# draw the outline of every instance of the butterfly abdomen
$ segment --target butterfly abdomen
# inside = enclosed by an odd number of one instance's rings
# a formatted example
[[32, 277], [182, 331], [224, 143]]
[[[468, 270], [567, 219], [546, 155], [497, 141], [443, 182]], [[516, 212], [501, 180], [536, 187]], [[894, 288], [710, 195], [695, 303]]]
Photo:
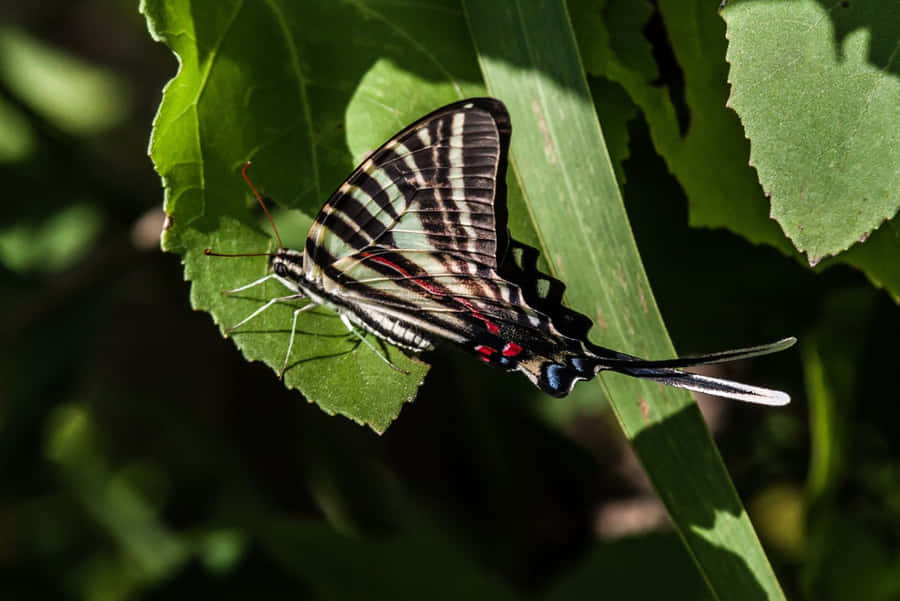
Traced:
[[413, 352], [421, 352], [433, 349], [433, 343], [422, 335], [418, 330], [389, 315], [375, 311], [369, 311], [364, 313], [345, 311], [351, 321], [362, 328], [383, 339], [389, 343]]

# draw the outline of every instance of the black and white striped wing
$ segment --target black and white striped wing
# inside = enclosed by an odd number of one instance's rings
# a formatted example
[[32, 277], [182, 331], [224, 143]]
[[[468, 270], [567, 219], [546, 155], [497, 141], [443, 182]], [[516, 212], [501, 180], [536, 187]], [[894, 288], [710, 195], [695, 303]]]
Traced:
[[[446, 106], [422, 118], [389, 140], [360, 165], [330, 198], [314, 221], [306, 242], [304, 268], [306, 279], [328, 287], [328, 280], [336, 278], [341, 267], [338, 262], [365, 249], [382, 249], [446, 253], [462, 262], [497, 267], [498, 235], [505, 238], [506, 226], [505, 195], [506, 157], [510, 133], [509, 117], [502, 103], [491, 98], [475, 98]], [[495, 211], [495, 198], [500, 198], [499, 210]]]
[[596, 362], [587, 363], [571, 373], [570, 381], [553, 383], [548, 380], [548, 368], [554, 365], [570, 365], [572, 361], [590, 354], [581, 341], [564, 335], [557, 330], [548, 316], [530, 306], [518, 285], [503, 278], [492, 268], [485, 265], [462, 261], [446, 253], [425, 253], [406, 250], [367, 249], [338, 261], [341, 296], [368, 325], [387, 339], [396, 341], [403, 331], [410, 331], [426, 339], [443, 339], [456, 343], [485, 362], [507, 370], [519, 370], [542, 389], [558, 396], [569, 392], [575, 378], [588, 379], [594, 375]]
[[505, 107], [496, 99], [476, 98], [445, 106], [413, 123], [374, 152], [331, 197], [313, 223], [307, 241], [304, 274], [384, 338], [403, 346], [403, 331], [411, 331], [429, 340], [444, 339], [465, 347], [485, 361], [510, 369], [520, 369], [538, 384], [542, 365], [584, 350], [579, 341], [559, 335], [548, 318], [528, 305], [519, 286], [497, 275], [498, 256], [506, 247], [506, 173], [510, 123]]

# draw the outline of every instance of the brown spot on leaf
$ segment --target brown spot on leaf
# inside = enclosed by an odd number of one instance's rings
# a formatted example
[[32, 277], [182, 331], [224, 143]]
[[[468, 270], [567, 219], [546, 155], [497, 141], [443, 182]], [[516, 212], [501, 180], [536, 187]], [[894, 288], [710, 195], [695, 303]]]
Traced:
[[623, 318], [625, 322], [625, 325], [630, 335], [633, 336], [636, 334], [636, 331], [630, 317], [630, 312], [623, 312]]
[[554, 164], [557, 162], [555, 151], [549, 131], [539, 103], [536, 98], [533, 98], [531, 104], [536, 117], [538, 126], [542, 133], [545, 141], [544, 150], [545, 157], [549, 163]]
[[650, 421], [649, 416], [650, 413], [649, 406], [645, 399], [639, 396], [638, 401], [642, 417], [645, 423], [649, 425]]
[[621, 264], [617, 264], [613, 274], [618, 283], [622, 286], [623, 289], [627, 289], [627, 283], [624, 276], [624, 271]]
[[564, 268], [564, 262], [560, 254], [555, 256], [555, 261], [560, 277], [563, 281], [567, 280], [566, 275]]

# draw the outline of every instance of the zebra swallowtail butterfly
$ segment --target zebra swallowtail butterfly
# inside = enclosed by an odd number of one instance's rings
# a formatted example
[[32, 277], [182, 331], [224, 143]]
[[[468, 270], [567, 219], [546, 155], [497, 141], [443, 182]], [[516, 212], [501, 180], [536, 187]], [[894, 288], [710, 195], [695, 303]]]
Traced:
[[[796, 341], [791, 337], [771, 344], [680, 359], [649, 361], [594, 345], [586, 339], [590, 320], [538, 295], [535, 280], [508, 255], [527, 248], [508, 238], [506, 227], [506, 172], [511, 129], [509, 115], [499, 99], [473, 98], [442, 107], [412, 123], [372, 153], [329, 198], [313, 222], [302, 251], [284, 248], [272, 221], [280, 248], [270, 255], [271, 274], [227, 293], [242, 291], [274, 278], [291, 293], [270, 300], [230, 329], [240, 327], [276, 302], [303, 299], [310, 301], [294, 312], [290, 339], [282, 371], [288, 366], [299, 313], [319, 305], [335, 310], [352, 333], [394, 367], [358, 330], [369, 332], [395, 346], [415, 353], [431, 349], [438, 341], [448, 341], [466, 349], [483, 362], [502, 369], [520, 371], [543, 391], [557, 398], [569, 394], [577, 381], [591, 379], [600, 371], [609, 370], [699, 392], [761, 404], [782, 405], [790, 402], [787, 393], [685, 372], [677, 368], [730, 361], [784, 350]], [[264, 201], [245, 174], [245, 178], [268, 216]]]

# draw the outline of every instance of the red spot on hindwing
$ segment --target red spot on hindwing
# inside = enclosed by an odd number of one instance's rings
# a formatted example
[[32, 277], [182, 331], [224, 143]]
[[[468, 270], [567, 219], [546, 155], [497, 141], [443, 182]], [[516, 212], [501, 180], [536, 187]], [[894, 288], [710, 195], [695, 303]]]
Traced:
[[521, 353], [523, 349], [517, 344], [513, 342], [508, 342], [504, 347], [501, 354], [505, 357], [514, 357]]
[[475, 345], [475, 351], [480, 354], [480, 359], [486, 362], [491, 362], [491, 356], [498, 352], [497, 350], [491, 347], [484, 345]]

